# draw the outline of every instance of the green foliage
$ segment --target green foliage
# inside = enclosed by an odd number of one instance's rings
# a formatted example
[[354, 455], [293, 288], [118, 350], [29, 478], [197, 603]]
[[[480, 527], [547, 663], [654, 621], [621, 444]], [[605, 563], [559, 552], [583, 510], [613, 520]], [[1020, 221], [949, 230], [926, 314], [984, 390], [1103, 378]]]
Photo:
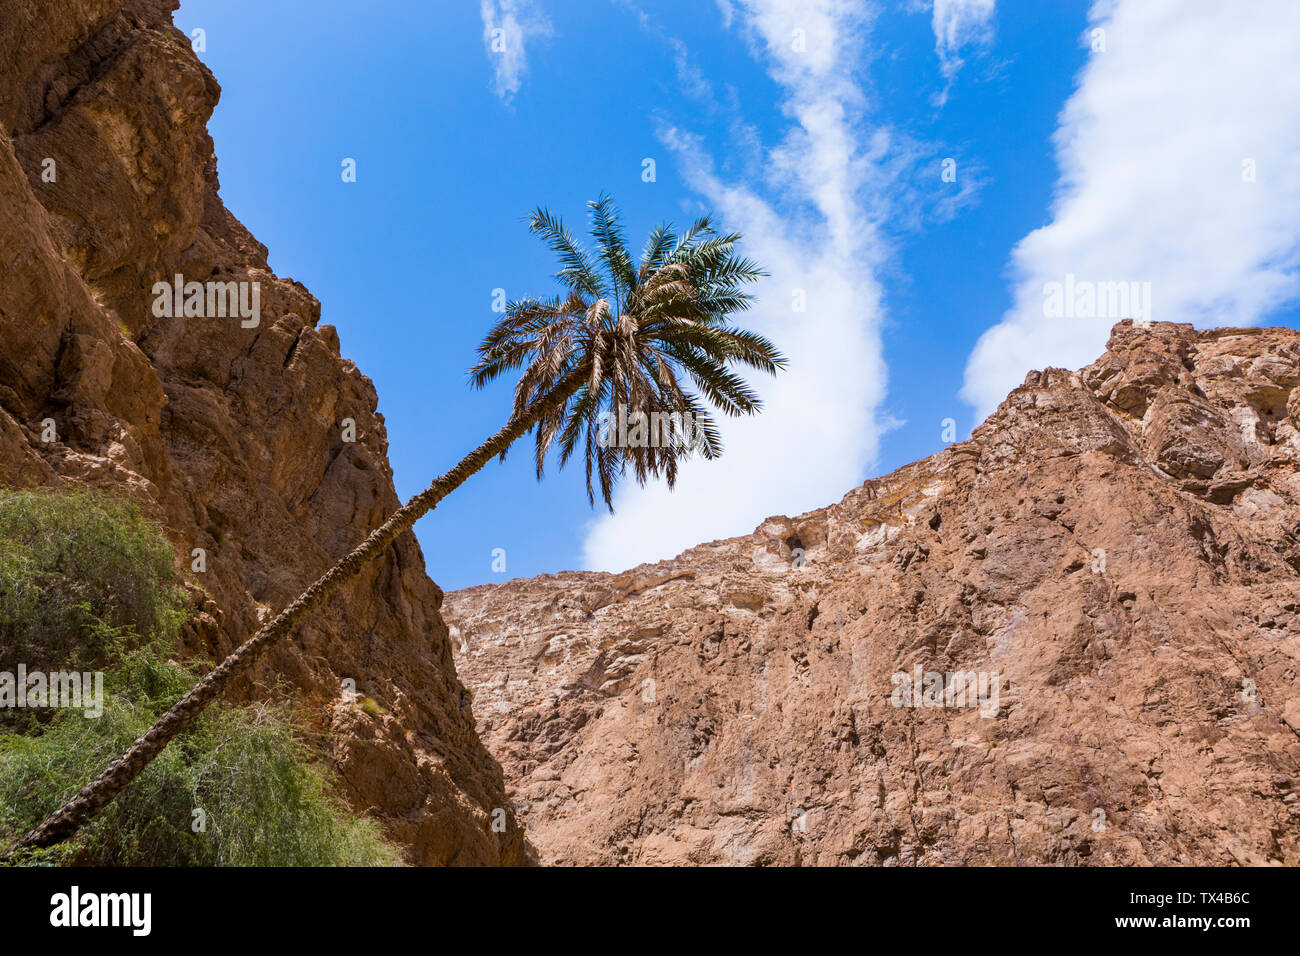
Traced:
[[[3, 562], [5, 639], [17, 634], [46, 661], [58, 655], [37, 646], [44, 625], [58, 638], [58, 652], [81, 658], [92, 654], [105, 670], [103, 716], [88, 719], [82, 709], [57, 709], [27, 734], [0, 734], [0, 842], [9, 845], [65, 802], [153, 724], [196, 681], [196, 673], [175, 661], [181, 597], [170, 549], [160, 535], [131, 508], [96, 496], [4, 492], [0, 492], [0, 545]], [[172, 744], [113, 803], [68, 843], [17, 859], [24, 865], [397, 865], [401, 860], [372, 820], [352, 815], [332, 789], [329, 775], [299, 737], [286, 705], [225, 706], [214, 706]], [[52, 666], [70, 668], [66, 658]]]
[[107, 633], [96, 626], [99, 621], [113, 628], [128, 627], [143, 639], [174, 643], [184, 616], [184, 596], [177, 580], [174, 553], [155, 525], [142, 515], [136, 505], [91, 492], [16, 491], [0, 489], [0, 669], [11, 670], [20, 660], [30, 669], [53, 669], [57, 665], [80, 669], [102, 663], [107, 649], [96, 643]]
[[[697, 220], [680, 236], [669, 223], [652, 230], [638, 264], [626, 246], [619, 213], [608, 196], [588, 204], [594, 256], [567, 230], [560, 218], [540, 207], [528, 218], [529, 230], [542, 239], [561, 262], [556, 277], [564, 291], [546, 300], [531, 298], [506, 303], [506, 314], [478, 347], [479, 360], [470, 371], [470, 383], [480, 388], [511, 372], [521, 372], [514, 394], [513, 416], [524, 420], [533, 409], [542, 412], [534, 427], [535, 463], [539, 479], [548, 453], [557, 446], [561, 468], [575, 455], [585, 461], [588, 499], [594, 506], [597, 492], [612, 512], [613, 488], [629, 468], [639, 483], [661, 475], [670, 489], [675, 485], [679, 462], [697, 451], [708, 460], [722, 454], [721, 436], [709, 407], [731, 416], [756, 414], [763, 406], [757, 392], [734, 369], [740, 365], [774, 375], [787, 364], [774, 344], [759, 334], [733, 324], [732, 317], [747, 310], [754, 300], [747, 288], [765, 275], [756, 263], [735, 253], [740, 234], [718, 234], [709, 216]], [[601, 435], [621, 409], [638, 414], [675, 414], [692, 425], [659, 441], [617, 445]]]
[[[109, 807], [48, 861], [69, 865], [258, 865], [271, 866], [396, 865], [397, 852], [383, 842], [375, 822], [349, 814], [334, 794], [325, 771], [315, 764], [296, 733], [286, 707], [214, 707], [162, 754]], [[80, 710], [61, 710], [39, 736], [0, 736], [0, 836], [11, 843], [69, 798], [153, 723], [166, 707], [191, 686], [194, 677], [151, 645], [126, 651], [108, 675], [104, 715], [88, 720]], [[194, 832], [195, 810], [202, 811], [203, 832]]]

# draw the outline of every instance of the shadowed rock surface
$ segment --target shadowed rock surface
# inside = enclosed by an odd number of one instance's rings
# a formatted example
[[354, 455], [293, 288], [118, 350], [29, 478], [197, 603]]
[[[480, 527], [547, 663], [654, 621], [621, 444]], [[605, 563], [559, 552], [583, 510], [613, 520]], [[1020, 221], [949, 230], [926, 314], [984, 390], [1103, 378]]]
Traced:
[[[1083, 371], [1035, 371], [968, 440], [855, 489], [837, 504], [795, 518], [771, 517], [751, 535], [707, 544], [623, 574], [565, 573], [452, 592], [445, 604], [460, 673], [474, 689], [480, 733], [504, 766], [514, 805], [545, 863], [985, 864], [1299, 864], [1300, 828], [1296, 783], [1300, 746], [1300, 333], [1286, 329], [1194, 329], [1164, 322], [1143, 328], [1116, 325], [1105, 355]], [[996, 672], [1000, 690], [996, 718], [969, 707], [894, 707], [895, 673]]]
[[[176, 0], [0, 0], [0, 482], [7, 486], [78, 484], [126, 490], [162, 521], [182, 555], [204, 548], [208, 570], [193, 576], [196, 618], [187, 635], [188, 652], [220, 659], [398, 507], [374, 386], [341, 352], [336, 330], [320, 323], [320, 305], [302, 285], [271, 273], [265, 250], [222, 205], [208, 123], [220, 87], [170, 20]], [[531, 849], [511, 816], [505, 833], [492, 832], [492, 810], [506, 805], [500, 768], [476, 737], [469, 695], [456, 678], [436, 585], [427, 577], [418, 543], [408, 533], [361, 581], [314, 614], [297, 639], [269, 655], [239, 695], [260, 694], [281, 675], [358, 810], [372, 810], [417, 864], [528, 862]], [[260, 282], [261, 324], [243, 329], [238, 318], [154, 318], [152, 286], [178, 274], [188, 281]], [[381, 706], [366, 711], [340, 694], [345, 678]], [[356, 421], [357, 442], [343, 442], [344, 418]], [[41, 441], [45, 420], [53, 420], [58, 440]]]

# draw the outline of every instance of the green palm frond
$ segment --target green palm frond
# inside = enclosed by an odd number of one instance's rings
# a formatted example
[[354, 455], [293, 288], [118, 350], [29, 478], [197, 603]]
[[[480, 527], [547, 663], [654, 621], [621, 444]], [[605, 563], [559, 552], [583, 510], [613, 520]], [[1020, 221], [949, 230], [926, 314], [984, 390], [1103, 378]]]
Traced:
[[[532, 417], [535, 469], [540, 479], [547, 454], [558, 448], [560, 468], [577, 454], [584, 458], [588, 499], [594, 505], [598, 495], [612, 512], [613, 489], [628, 472], [641, 484], [658, 477], [674, 487], [682, 460], [696, 454], [709, 460], [722, 454], [721, 437], [710, 407], [728, 416], [754, 414], [763, 407], [758, 393], [734, 368], [742, 365], [772, 375], [786, 367], [786, 359], [767, 337], [729, 323], [728, 317], [747, 310], [754, 300], [748, 289], [766, 274], [755, 262], [738, 254], [739, 233], [719, 234], [709, 216], [698, 218], [679, 236], [667, 222], [652, 229], [637, 264], [627, 250], [619, 212], [608, 196], [588, 203], [594, 256], [581, 246], [558, 218], [540, 207], [528, 217], [529, 228], [555, 252], [561, 267], [556, 276], [567, 291], [549, 299], [524, 299], [508, 303], [505, 316], [484, 338], [469, 380], [480, 388], [509, 372], [519, 372], [513, 398], [513, 413], [520, 421]], [[627, 430], [648, 436], [642, 443], [622, 442], [617, 430], [620, 415], [646, 426]]]
[[606, 290], [586, 251], [580, 247], [563, 225], [562, 221], [540, 206], [527, 219], [531, 232], [541, 236], [563, 265], [556, 277], [569, 288], [577, 293], [594, 296], [605, 295]]
[[667, 258], [677, 244], [677, 237], [673, 231], [670, 223], [662, 223], [651, 232], [646, 243], [639, 272], [639, 278], [643, 280], [658, 270], [667, 263]]
[[631, 258], [626, 248], [621, 229], [621, 218], [610, 197], [603, 195], [590, 204], [593, 236], [599, 248], [599, 258], [611, 280], [613, 297], [617, 301], [633, 289], [638, 280]]

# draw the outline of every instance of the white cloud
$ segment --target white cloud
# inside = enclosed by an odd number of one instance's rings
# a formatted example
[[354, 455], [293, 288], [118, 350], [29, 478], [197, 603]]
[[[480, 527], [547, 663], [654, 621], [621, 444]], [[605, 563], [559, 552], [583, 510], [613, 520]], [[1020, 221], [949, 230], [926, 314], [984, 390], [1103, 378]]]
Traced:
[[932, 23], [941, 73], [950, 83], [964, 64], [959, 52], [966, 46], [988, 43], [992, 37], [992, 23], [996, 0], [934, 0]]
[[[963, 396], [984, 418], [1031, 368], [1083, 366], [1097, 357], [1117, 316], [1063, 319], [1044, 316], [1044, 285], [1073, 275], [1076, 282], [1151, 282], [1152, 319], [1191, 322], [1201, 325], [1251, 325], [1300, 292], [1300, 163], [1300, 4], [1292, 0], [1258, 0], [1245, 4], [1179, 0], [1107, 0], [1094, 5], [1084, 42], [1104, 41], [1105, 52], [1094, 52], [1063, 112], [1054, 142], [1060, 175], [1049, 224], [1024, 237], [1011, 254], [1012, 309], [980, 339], [968, 363]], [[1251, 161], [1258, 181], [1242, 181]]]
[[[758, 289], [759, 301], [743, 322], [774, 339], [790, 359], [790, 368], [778, 377], [752, 376], [766, 403], [760, 416], [721, 421], [726, 449], [720, 460], [687, 462], [672, 493], [659, 483], [642, 489], [628, 481], [616, 492], [616, 514], [595, 519], [584, 543], [584, 561], [588, 568], [619, 570], [644, 561], [670, 557], [702, 541], [747, 533], [770, 514], [795, 514], [835, 501], [862, 479], [876, 454], [880, 428], [877, 412], [887, 381], [879, 336], [882, 294], [873, 274], [889, 251], [876, 226], [884, 212], [866, 198], [877, 196], [893, 144], [889, 132], [865, 124], [867, 100], [853, 78], [854, 65], [861, 62], [869, 19], [865, 5], [841, 0], [735, 0], [722, 8], [751, 33], [756, 50], [783, 91], [782, 108], [792, 124], [783, 143], [758, 159], [767, 181], [726, 182], [716, 171], [701, 140], [669, 124], [660, 129], [661, 140], [680, 158], [687, 180], [725, 225], [746, 235], [745, 251], [773, 273]], [[794, 312], [796, 289], [806, 295], [806, 311]]]
[[[668, 32], [633, 0], [614, 0], [615, 4], [626, 10], [634, 16], [643, 32], [666, 44], [672, 51], [677, 82], [682, 92], [699, 101], [717, 107], [713, 85], [708, 81], [700, 67], [691, 62], [687, 45], [677, 37]], [[729, 15], [725, 5], [721, 10], [726, 25]]]
[[531, 36], [549, 36], [553, 32], [549, 22], [534, 6], [531, 0], [480, 0], [480, 11], [483, 24], [483, 38], [488, 57], [494, 68], [493, 88], [497, 96], [509, 103], [520, 88], [523, 76], [527, 71], [526, 40]]

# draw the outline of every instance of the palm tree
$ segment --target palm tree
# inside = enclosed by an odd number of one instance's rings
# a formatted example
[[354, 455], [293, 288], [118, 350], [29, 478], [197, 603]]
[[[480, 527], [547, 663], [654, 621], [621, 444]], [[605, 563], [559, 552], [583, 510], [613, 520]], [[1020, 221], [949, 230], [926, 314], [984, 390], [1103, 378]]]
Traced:
[[[739, 234], [718, 234], [705, 216], [679, 236], [666, 224], [651, 231], [638, 267], [625, 246], [617, 210], [608, 196], [589, 203], [596, 260], [573, 239], [560, 220], [541, 207], [527, 218], [530, 231], [542, 238], [559, 257], [562, 294], [546, 301], [529, 299], [508, 303], [505, 316], [478, 348], [478, 362], [470, 371], [471, 384], [480, 388], [502, 375], [523, 369], [514, 392], [513, 412], [504, 427], [413, 498], [198, 683], [98, 777], [21, 840], [15, 849], [47, 847], [67, 838], [116, 797], [181, 732], [270, 646], [283, 639], [300, 619], [380, 555], [390, 543], [494, 457], [503, 457], [513, 441], [534, 430], [537, 473], [541, 478], [544, 459], [558, 439], [561, 468], [580, 447], [585, 457], [588, 498], [595, 506], [594, 471], [604, 503], [612, 511], [612, 488], [629, 467], [640, 484], [661, 475], [671, 488], [681, 459], [697, 451], [709, 460], [722, 452], [716, 424], [691, 386], [726, 415], [753, 414], [762, 407], [758, 396], [730, 366], [739, 364], [774, 374], [786, 361], [766, 338], [728, 323], [728, 317], [749, 308], [751, 297], [744, 288], [764, 274], [752, 261], [735, 255]], [[693, 437], [674, 429], [665, 442], [612, 441], [611, 418], [652, 412], [675, 413], [695, 424]]]

